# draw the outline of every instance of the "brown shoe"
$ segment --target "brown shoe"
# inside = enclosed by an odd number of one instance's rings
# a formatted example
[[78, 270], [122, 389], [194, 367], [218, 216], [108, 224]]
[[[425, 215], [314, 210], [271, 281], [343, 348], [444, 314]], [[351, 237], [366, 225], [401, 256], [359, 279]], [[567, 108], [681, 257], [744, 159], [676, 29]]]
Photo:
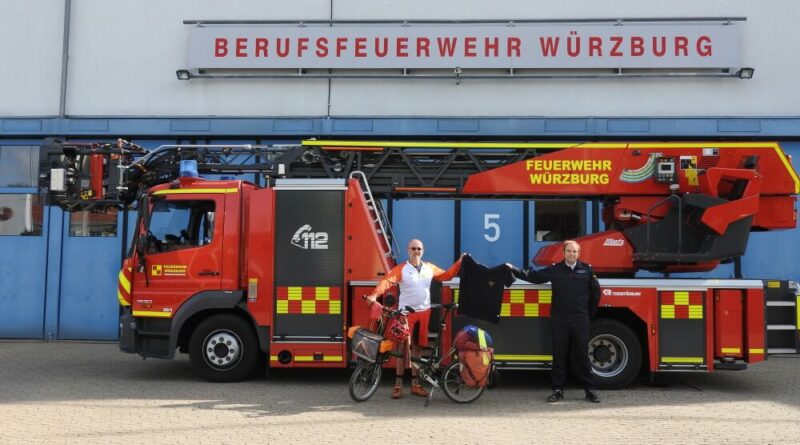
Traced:
[[411, 393], [414, 395], [422, 397], [428, 397], [429, 393], [420, 385], [416, 384], [411, 386]]
[[392, 392], [391, 397], [394, 399], [398, 399], [402, 398], [403, 394], [402, 393], [402, 386], [400, 385], [395, 385]]

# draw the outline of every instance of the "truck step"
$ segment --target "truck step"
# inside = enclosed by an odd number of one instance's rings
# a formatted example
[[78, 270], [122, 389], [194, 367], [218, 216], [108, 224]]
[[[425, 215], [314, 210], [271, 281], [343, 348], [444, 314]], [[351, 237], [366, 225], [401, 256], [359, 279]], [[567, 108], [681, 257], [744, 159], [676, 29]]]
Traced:
[[740, 362], [726, 363], [722, 362], [714, 363], [714, 370], [743, 370], [747, 369], [747, 364]]

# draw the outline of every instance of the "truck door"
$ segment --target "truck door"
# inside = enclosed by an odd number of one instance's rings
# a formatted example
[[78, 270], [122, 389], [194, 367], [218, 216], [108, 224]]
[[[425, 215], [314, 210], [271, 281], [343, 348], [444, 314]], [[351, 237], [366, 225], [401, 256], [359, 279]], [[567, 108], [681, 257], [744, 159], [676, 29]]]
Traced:
[[132, 304], [134, 317], [161, 317], [168, 318], [191, 296], [203, 290], [217, 290], [221, 288], [221, 279], [223, 275], [223, 218], [225, 207], [225, 194], [185, 194], [181, 189], [158, 191], [150, 200], [150, 213], [143, 219], [139, 253], [145, 252], [134, 271]]

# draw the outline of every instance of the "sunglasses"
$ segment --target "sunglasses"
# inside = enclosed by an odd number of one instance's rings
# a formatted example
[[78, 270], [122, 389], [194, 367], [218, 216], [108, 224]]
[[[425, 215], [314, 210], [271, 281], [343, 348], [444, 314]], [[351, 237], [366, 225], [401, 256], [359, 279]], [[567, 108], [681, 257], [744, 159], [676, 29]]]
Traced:
[[421, 247], [409, 247], [409, 250], [417, 251], [421, 251], [424, 249]]

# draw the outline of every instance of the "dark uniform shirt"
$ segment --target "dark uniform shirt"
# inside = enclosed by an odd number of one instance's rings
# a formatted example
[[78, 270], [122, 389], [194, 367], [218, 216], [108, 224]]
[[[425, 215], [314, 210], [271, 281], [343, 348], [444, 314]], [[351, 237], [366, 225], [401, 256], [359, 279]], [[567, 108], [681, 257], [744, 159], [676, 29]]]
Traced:
[[504, 287], [510, 286], [514, 280], [511, 269], [504, 264], [491, 268], [478, 263], [469, 255], [464, 255], [460, 274], [459, 297], [459, 313], [490, 322], [495, 324], [499, 323]]
[[600, 287], [592, 268], [587, 264], [578, 260], [573, 270], [563, 261], [539, 270], [520, 270], [514, 267], [514, 275], [529, 282], [538, 284], [551, 282], [552, 290], [551, 317], [561, 319], [586, 319], [593, 318], [597, 311], [600, 297]]

